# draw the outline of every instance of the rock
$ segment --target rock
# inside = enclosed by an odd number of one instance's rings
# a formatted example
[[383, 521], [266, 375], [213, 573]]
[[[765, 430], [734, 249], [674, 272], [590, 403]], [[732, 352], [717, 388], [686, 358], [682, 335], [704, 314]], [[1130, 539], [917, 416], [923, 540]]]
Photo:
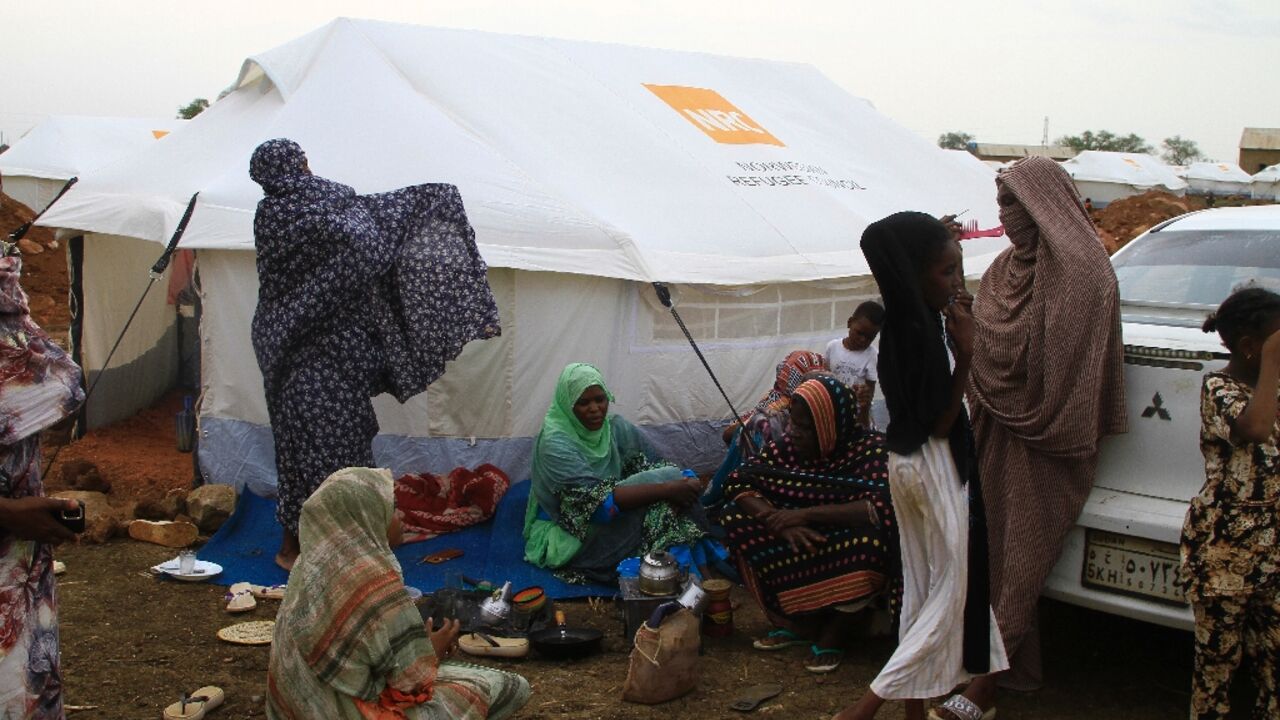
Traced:
[[104, 494], [99, 492], [74, 490], [55, 493], [50, 497], [79, 500], [85, 503], [86, 527], [80, 538], [92, 543], [101, 543], [110, 538], [132, 519], [134, 504], [129, 502], [119, 507], [112, 505]]
[[128, 530], [129, 536], [135, 539], [174, 548], [186, 547], [194, 543], [198, 536], [198, 530], [194, 524], [186, 522], [135, 520], [129, 524]]
[[234, 510], [236, 502], [236, 492], [230, 485], [210, 484], [196, 488], [189, 493], [186, 500], [187, 513], [203, 533], [213, 533], [226, 521]]
[[174, 488], [161, 495], [157, 492], [144, 497], [137, 506], [136, 517], [140, 519], [151, 520], [175, 520], [186, 508], [186, 491], [180, 488]]
[[77, 490], [102, 493], [109, 493], [111, 489], [111, 483], [104, 478], [96, 465], [89, 461], [81, 459], [72, 459], [64, 462], [61, 469], [61, 476], [64, 484]]
[[44, 247], [39, 243], [28, 238], [22, 238], [17, 243], [21, 252], [26, 255], [37, 255], [44, 252]]

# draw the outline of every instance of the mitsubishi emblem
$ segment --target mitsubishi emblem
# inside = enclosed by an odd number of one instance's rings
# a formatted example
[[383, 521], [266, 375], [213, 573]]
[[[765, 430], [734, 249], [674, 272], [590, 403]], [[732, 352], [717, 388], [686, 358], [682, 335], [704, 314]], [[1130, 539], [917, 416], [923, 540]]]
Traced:
[[1152, 398], [1152, 404], [1145, 409], [1142, 414], [1142, 418], [1149, 418], [1153, 416], [1158, 416], [1161, 420], [1171, 421], [1171, 416], [1167, 410], [1163, 407], [1163, 399], [1158, 391]]

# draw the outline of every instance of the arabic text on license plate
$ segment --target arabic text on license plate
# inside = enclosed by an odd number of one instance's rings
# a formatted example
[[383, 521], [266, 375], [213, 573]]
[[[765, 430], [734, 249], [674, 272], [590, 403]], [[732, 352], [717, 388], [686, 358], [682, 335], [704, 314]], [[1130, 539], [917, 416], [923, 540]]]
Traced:
[[1186, 604], [1184, 593], [1177, 583], [1180, 565], [1179, 548], [1173, 544], [1101, 531], [1087, 530], [1082, 579], [1084, 585], [1112, 592], [1147, 597], [1174, 604]]

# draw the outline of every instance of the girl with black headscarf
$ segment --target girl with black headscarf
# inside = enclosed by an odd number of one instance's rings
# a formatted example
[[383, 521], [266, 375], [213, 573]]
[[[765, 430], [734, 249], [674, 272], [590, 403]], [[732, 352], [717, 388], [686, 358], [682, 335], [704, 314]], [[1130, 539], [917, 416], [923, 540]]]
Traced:
[[[990, 607], [986, 575], [986, 551], [980, 488], [963, 397], [973, 350], [972, 298], [964, 291], [961, 250], [945, 224], [923, 213], [901, 212], [871, 224], [863, 234], [861, 246], [885, 302], [878, 370], [890, 416], [886, 439], [889, 455], [889, 482], [899, 526], [904, 585], [899, 646], [862, 699], [836, 716], [841, 720], [869, 720], [887, 699], [907, 700], [907, 718], [923, 718], [923, 699], [942, 695], [975, 676], [1009, 667]], [[950, 701], [929, 717], [966, 720], [985, 717], [978, 706], [960, 708]]]
[[260, 293], [252, 325], [252, 342], [262, 374], [274, 440], [279, 489], [277, 515], [285, 535], [276, 563], [289, 570], [298, 553], [298, 524], [301, 505], [330, 474], [345, 468], [374, 466], [372, 443], [379, 427], [370, 398], [387, 391], [403, 402], [426, 389], [469, 341], [499, 334], [498, 312], [456, 186], [430, 183], [374, 195], [357, 195], [352, 188], [311, 174], [303, 149], [290, 139], [276, 139], [262, 143], [251, 156], [250, 175], [265, 191], [253, 219]]

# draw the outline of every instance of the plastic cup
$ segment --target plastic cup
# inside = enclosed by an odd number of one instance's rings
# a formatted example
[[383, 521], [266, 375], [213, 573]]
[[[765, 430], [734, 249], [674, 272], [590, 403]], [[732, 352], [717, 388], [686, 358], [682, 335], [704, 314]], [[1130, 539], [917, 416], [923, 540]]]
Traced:
[[179, 573], [183, 575], [190, 575], [194, 573], [196, 561], [196, 552], [191, 550], [185, 550], [180, 552], [178, 557], [179, 561]]

